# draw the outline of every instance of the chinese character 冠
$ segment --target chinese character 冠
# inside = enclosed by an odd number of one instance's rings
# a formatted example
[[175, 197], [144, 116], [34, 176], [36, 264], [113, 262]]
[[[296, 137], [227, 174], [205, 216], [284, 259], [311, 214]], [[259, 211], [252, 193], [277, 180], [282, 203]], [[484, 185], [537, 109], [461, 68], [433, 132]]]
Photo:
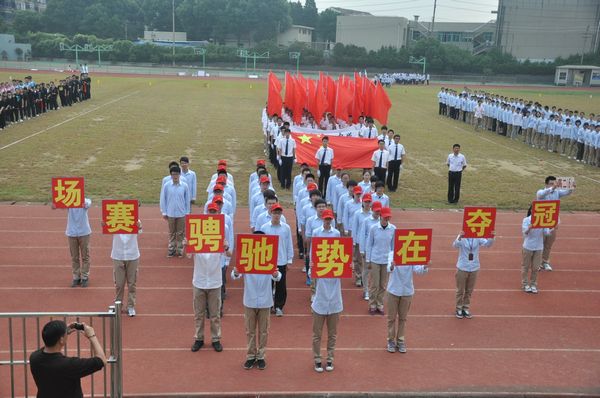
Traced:
[[334, 277], [338, 277], [342, 275], [344, 270], [344, 264], [348, 262], [350, 256], [344, 251], [345, 247], [338, 240], [334, 240], [331, 244], [328, 240], [323, 240], [317, 247], [316, 256], [317, 254], [317, 276], [322, 276], [333, 272]]
[[206, 219], [194, 219], [190, 220], [190, 229], [189, 233], [190, 237], [188, 244], [195, 247], [197, 250], [201, 250], [205, 245], [209, 247], [209, 252], [215, 252], [219, 249], [221, 237], [220, 232], [220, 228], [221, 226], [219, 220], [210, 217]]
[[81, 194], [81, 188], [77, 186], [79, 185], [79, 180], [58, 179], [55, 187], [54, 188], [56, 192], [56, 202], [61, 202], [67, 207], [76, 207], [80, 205], [82, 201]]
[[398, 240], [403, 241], [402, 245], [399, 251], [397, 252], [398, 256], [402, 257], [406, 262], [417, 263], [424, 262], [428, 259], [420, 254], [427, 251], [427, 247], [420, 242], [429, 240], [427, 235], [416, 235], [414, 231], [410, 231], [406, 236], [399, 235]]
[[112, 233], [119, 231], [132, 232], [136, 221], [134, 215], [134, 205], [130, 203], [126, 204], [122, 202], [106, 204], [107, 215], [105, 223], [106, 223], [109, 232]]
[[540, 202], [534, 204], [534, 220], [532, 220], [532, 224], [541, 227], [553, 227], [555, 223], [554, 216], [557, 210], [556, 203], [552, 202]]
[[486, 228], [487, 228], [492, 224], [491, 212], [485, 211], [481, 209], [476, 209], [476, 211], [470, 212], [467, 215], [471, 217], [465, 221], [471, 232], [475, 233], [478, 237], [482, 237], [485, 233]]
[[239, 264], [243, 266], [245, 272], [249, 272], [253, 270], [260, 271], [267, 271], [273, 268], [272, 259], [273, 261], [273, 244], [268, 243], [267, 238], [264, 237], [259, 240], [247, 238], [241, 238], [241, 246]]

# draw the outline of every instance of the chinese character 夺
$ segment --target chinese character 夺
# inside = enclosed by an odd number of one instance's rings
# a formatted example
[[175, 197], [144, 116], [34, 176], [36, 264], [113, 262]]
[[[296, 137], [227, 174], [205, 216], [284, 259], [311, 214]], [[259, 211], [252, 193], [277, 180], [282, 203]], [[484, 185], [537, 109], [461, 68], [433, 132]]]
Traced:
[[492, 213], [479, 208], [471, 212], [467, 213], [468, 218], [466, 220], [467, 227], [469, 228], [472, 233], [476, 234], [477, 237], [483, 237], [487, 228], [492, 224]]

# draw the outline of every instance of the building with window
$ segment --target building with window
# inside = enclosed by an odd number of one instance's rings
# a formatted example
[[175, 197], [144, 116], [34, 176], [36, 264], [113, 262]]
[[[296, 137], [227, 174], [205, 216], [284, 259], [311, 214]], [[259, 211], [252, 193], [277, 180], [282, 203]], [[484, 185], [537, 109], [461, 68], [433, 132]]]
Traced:
[[0, 60], [5, 61], [28, 61], [31, 57], [31, 44], [21, 43], [16, 43], [14, 35], [8, 34], [0, 34]]
[[298, 25], [291, 25], [288, 29], [281, 33], [277, 37], [277, 44], [283, 46], [288, 46], [295, 42], [306, 43], [312, 43], [314, 28], [306, 26]]
[[437, 39], [443, 44], [449, 44], [469, 51], [475, 54], [478, 54], [494, 47], [494, 40], [496, 28], [495, 21], [476, 23], [435, 22], [432, 32], [432, 22], [421, 22], [416, 18], [409, 23], [409, 41], [416, 41], [423, 37], [431, 36]]
[[555, 85], [574, 86], [600, 86], [600, 66], [580, 65], [564, 65], [556, 67], [555, 78]]

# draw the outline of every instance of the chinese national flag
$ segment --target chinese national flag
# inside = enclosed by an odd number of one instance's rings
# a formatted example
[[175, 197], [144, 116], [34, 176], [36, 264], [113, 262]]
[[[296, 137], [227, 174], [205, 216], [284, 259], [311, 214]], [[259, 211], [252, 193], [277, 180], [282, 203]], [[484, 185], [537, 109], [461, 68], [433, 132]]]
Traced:
[[287, 71], [285, 74], [285, 87], [284, 104], [286, 108], [293, 109], [295, 106], [295, 81], [293, 77]]
[[238, 273], [257, 274], [273, 274], [277, 269], [278, 243], [279, 236], [274, 235], [238, 234], [236, 238], [236, 250], [234, 263]]
[[353, 100], [353, 93], [348, 86], [344, 83], [344, 79], [340, 78], [337, 83], [337, 92], [335, 106], [335, 111], [334, 113], [336, 118], [341, 119], [347, 121], [349, 118], [348, 109]]
[[56, 208], [84, 208], [84, 177], [53, 177], [51, 180], [51, 186], [52, 202]]
[[432, 229], [396, 229], [394, 237], [394, 264], [398, 266], [407, 265], [424, 265], [429, 263], [431, 254], [432, 236]]
[[352, 253], [353, 247], [352, 238], [346, 237], [331, 238], [321, 237], [314, 237], [311, 241], [311, 258], [312, 262], [311, 275], [314, 278], [352, 278]]
[[282, 108], [283, 102], [281, 96], [281, 83], [275, 74], [269, 71], [268, 80], [268, 90], [267, 109], [267, 113], [270, 117], [274, 114], [280, 115]]
[[136, 200], [102, 200], [102, 220], [103, 224], [102, 231], [103, 234], [136, 234], [139, 232], [137, 223], [139, 210], [139, 202]]
[[492, 207], [465, 207], [463, 215], [463, 229], [465, 238], [493, 238], [492, 232], [495, 230], [496, 212], [496, 208]]
[[370, 107], [370, 116], [379, 121], [383, 125], [387, 124], [389, 110], [392, 104], [385, 90], [381, 84], [377, 84], [374, 90], [371, 90]]
[[[329, 148], [333, 148], [334, 154], [333, 166], [344, 169], [359, 168], [372, 168], [372, 163], [371, 159], [374, 151], [378, 149], [378, 144], [376, 140], [369, 140], [361, 138], [333, 136], [329, 136]], [[315, 157], [316, 152], [322, 145], [322, 134], [309, 134], [293, 132], [290, 134], [296, 142], [296, 163], [306, 163], [312, 167], [316, 167], [318, 163]]]
[[546, 200], [544, 201], [533, 201], [532, 204], [531, 219], [531, 223], [533, 228], [554, 228], [558, 224], [560, 205], [560, 200]]

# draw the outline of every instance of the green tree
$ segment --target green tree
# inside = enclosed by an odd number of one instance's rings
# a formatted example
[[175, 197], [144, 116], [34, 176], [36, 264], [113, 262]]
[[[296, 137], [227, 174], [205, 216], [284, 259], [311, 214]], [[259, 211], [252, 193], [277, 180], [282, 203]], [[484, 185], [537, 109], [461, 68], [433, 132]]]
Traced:
[[303, 25], [311, 27], [316, 28], [318, 24], [319, 15], [315, 0], [306, 0], [305, 5], [303, 9], [303, 14], [304, 16], [303, 21]]
[[290, 16], [292, 20], [292, 23], [296, 25], [304, 25], [304, 12], [303, 7], [300, 1], [299, 0], [295, 2], [290, 2], [289, 6], [290, 10]]
[[12, 25], [14, 31], [18, 34], [24, 34], [28, 32], [33, 32], [42, 31], [44, 28], [44, 23], [43, 18], [41, 14], [33, 11], [16, 11], [14, 15], [14, 19]]
[[319, 14], [316, 29], [316, 34], [319, 41], [325, 41], [336, 42], [336, 22], [338, 14], [334, 11], [330, 9], [326, 9]]

